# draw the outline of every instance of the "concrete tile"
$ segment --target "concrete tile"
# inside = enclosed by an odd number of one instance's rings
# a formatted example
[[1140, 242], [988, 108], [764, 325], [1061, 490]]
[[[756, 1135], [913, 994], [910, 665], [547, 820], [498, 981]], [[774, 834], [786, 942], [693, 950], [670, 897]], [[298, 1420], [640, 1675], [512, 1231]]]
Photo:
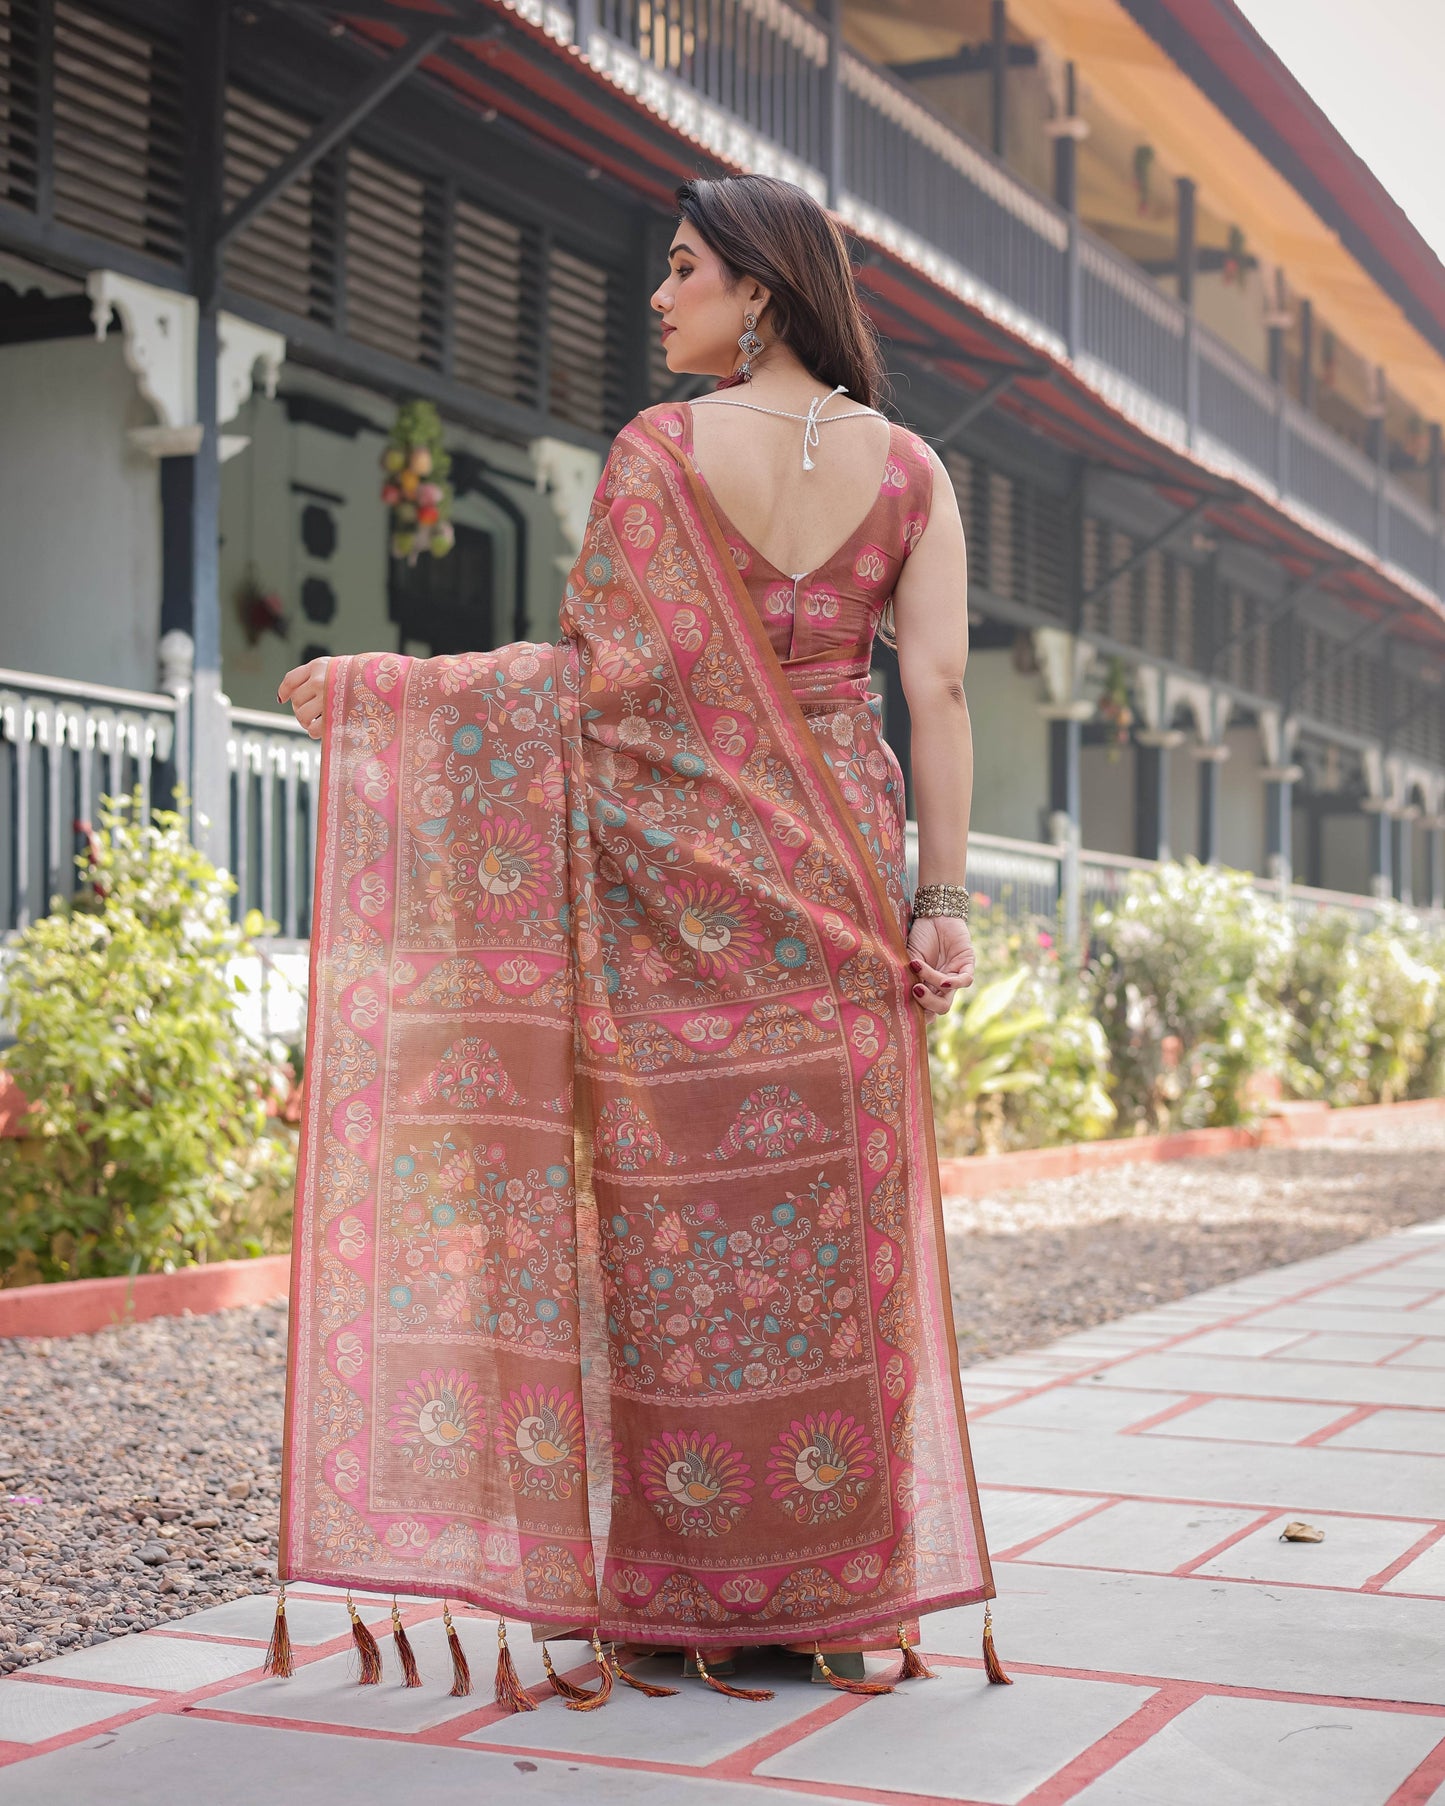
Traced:
[[1359, 1587], [1404, 1555], [1432, 1527], [1427, 1520], [1410, 1523], [1332, 1516], [1314, 1513], [1306, 1520], [1326, 1533], [1323, 1544], [1282, 1542], [1282, 1528], [1296, 1514], [1285, 1514], [1221, 1553], [1197, 1570], [1202, 1575], [1275, 1582], [1286, 1581], [1329, 1587]]
[[[629, 1664], [629, 1671], [644, 1679], [680, 1688], [675, 1698], [655, 1700], [616, 1684], [609, 1703], [596, 1713], [571, 1713], [552, 1701], [535, 1713], [515, 1715], [471, 1733], [461, 1741], [526, 1750], [543, 1750], [702, 1767], [806, 1717], [831, 1695], [810, 1681], [811, 1660], [767, 1652], [739, 1659], [737, 1685], [775, 1689], [774, 1699], [722, 1711], [717, 1708], [730, 1705], [699, 1680], [680, 1680], [681, 1658], [656, 1658]], [[897, 1671], [897, 1659], [869, 1658], [869, 1676], [879, 1679]]]
[[[5, 1776], [18, 1806], [74, 1806], [103, 1800], [106, 1806], [159, 1806], [163, 1802], [196, 1801], [206, 1806], [313, 1806], [333, 1802], [425, 1801], [427, 1806], [476, 1806], [479, 1801], [545, 1806], [677, 1806], [685, 1784], [687, 1806], [759, 1806], [759, 1789], [745, 1782], [715, 1781], [671, 1774], [461, 1747], [451, 1748], [175, 1716], [151, 1716], [109, 1735], [34, 1758]], [[766, 1806], [817, 1806], [817, 1800], [782, 1788], [766, 1795]]]
[[1336, 1333], [1314, 1334], [1289, 1350], [1289, 1360], [1299, 1362], [1337, 1362], [1364, 1365], [1372, 1364], [1399, 1353], [1408, 1346], [1412, 1338], [1406, 1335], [1383, 1335]]
[[1308, 1704], [1215, 1697], [1198, 1700], [1117, 1765], [1073, 1797], [1077, 1806], [1222, 1806], [1381, 1806], [1441, 1738], [1441, 1721], [1435, 1717]]
[[143, 1698], [87, 1688], [71, 1688], [9, 1678], [0, 1681], [0, 1743], [34, 1744], [129, 1711], [133, 1711], [152, 1703]]
[[1386, 1584], [1385, 1591], [1432, 1595], [1445, 1598], [1445, 1540], [1433, 1545]]
[[1431, 1337], [1403, 1351], [1391, 1359], [1389, 1365], [1396, 1367], [1431, 1369], [1437, 1372], [1445, 1368], [1445, 1338]]
[[1034, 1674], [1013, 1688], [991, 1687], [979, 1670], [940, 1669], [936, 1681], [909, 1688], [850, 1713], [756, 1766], [757, 1775], [910, 1793], [930, 1799], [964, 1799], [1008, 1806], [1024, 1798], [1064, 1765], [1127, 1719], [1151, 1696], [1147, 1688]]
[[995, 1555], [1064, 1524], [1101, 1502], [1097, 1497], [1005, 1490], [986, 1487], [980, 1489], [980, 1500], [989, 1550]]
[[[170, 1628], [187, 1635], [250, 1639], [265, 1643], [270, 1639], [275, 1616], [275, 1600], [272, 1596], [252, 1595], [224, 1603], [175, 1622]], [[288, 1589], [287, 1616], [292, 1642], [300, 1646], [316, 1645], [347, 1634], [351, 1625], [343, 1604], [294, 1596]], [[389, 1623], [390, 1604], [360, 1599], [356, 1602], [364, 1621], [373, 1626]]]
[[1439, 1288], [1412, 1283], [1411, 1276], [1402, 1277], [1397, 1283], [1385, 1276], [1375, 1278], [1350, 1280], [1314, 1294], [1311, 1301], [1314, 1305], [1333, 1306], [1347, 1306], [1379, 1310], [1402, 1310], [1421, 1304], [1437, 1295]]
[[37, 1664], [29, 1672], [104, 1683], [111, 1682], [159, 1692], [188, 1691], [234, 1677], [259, 1666], [264, 1651], [204, 1642], [153, 1631], [121, 1637]]
[[1087, 1433], [1071, 1436], [1004, 1424], [988, 1416], [974, 1424], [972, 1442], [977, 1471], [1000, 1487], [1082, 1493], [1107, 1489], [1117, 1495], [1288, 1510], [1295, 1515], [1365, 1509], [1399, 1518], [1438, 1518], [1445, 1475], [1433, 1457], [1210, 1441], [1152, 1434], [1122, 1436]]
[[1203, 1354], [1222, 1356], [1257, 1357], [1268, 1355], [1301, 1339], [1301, 1331], [1261, 1329], [1251, 1325], [1205, 1330], [1182, 1345], [1178, 1352], [1193, 1356]]
[[1145, 1352], [1110, 1370], [1089, 1385], [1116, 1385], [1169, 1392], [1198, 1392], [1247, 1397], [1268, 1397], [1338, 1402], [1343, 1405], [1366, 1404], [1439, 1407], [1442, 1387], [1436, 1372], [1411, 1370], [1399, 1361], [1378, 1368], [1293, 1362], [1282, 1356], [1256, 1362], [1220, 1359], [1174, 1349], [1162, 1352]]
[[1063, 1431], [1117, 1432], [1184, 1400], [1182, 1395], [1171, 1397], [1147, 1392], [1131, 1393], [1119, 1389], [1088, 1391], [1082, 1382], [1045, 1392], [1006, 1406], [990, 1415], [990, 1421]]
[[1345, 1415], [1339, 1406], [1245, 1399], [1215, 1398], [1139, 1434], [1152, 1436], [1295, 1444]]
[[[1445, 1410], [1425, 1411], [1388, 1410], [1376, 1412], [1332, 1436], [1322, 1446], [1328, 1448], [1354, 1448], [1445, 1455]], [[1445, 1475], [1442, 1475], [1442, 1498], [1445, 1498]]]
[[[436, 1618], [408, 1630], [423, 1680], [421, 1688], [402, 1687], [388, 1635], [378, 1637], [383, 1663], [383, 1682], [370, 1688], [357, 1685], [355, 1654], [349, 1650], [305, 1666], [289, 1679], [261, 1679], [224, 1696], [224, 1710], [271, 1719], [356, 1727], [407, 1735], [473, 1712], [491, 1703], [496, 1637], [491, 1622], [459, 1626], [474, 1679], [474, 1693], [467, 1698], [450, 1698], [451, 1666], [442, 1622]], [[521, 1681], [529, 1687], [545, 1679], [540, 1647], [532, 1643], [529, 1631], [513, 1625], [509, 1642]], [[581, 1661], [581, 1644], [558, 1644], [553, 1659], [564, 1673]]]
[[966, 1407], [974, 1408], [1001, 1403], [1017, 1396], [1019, 1391], [1018, 1387], [984, 1385], [973, 1383], [965, 1376], [960, 1384]]
[[1021, 1558], [1028, 1563], [1124, 1569], [1128, 1571], [1168, 1574], [1256, 1520], [1258, 1513], [1203, 1506], [1125, 1500], [1057, 1534]]
[[1362, 1334], [1398, 1337], [1445, 1336], [1445, 1307], [1427, 1306], [1411, 1311], [1374, 1304], [1330, 1305], [1313, 1301], [1285, 1304], [1261, 1314], [1253, 1323], [1263, 1329], [1294, 1330], [1302, 1337], [1306, 1334]]
[[[1445, 1705], [1445, 1632], [1438, 1600], [1289, 1587], [1273, 1589], [1208, 1579], [1163, 1577], [1011, 1563], [1002, 1566], [993, 1610], [999, 1653], [1006, 1668], [1012, 1663], [1193, 1681], [1235, 1688], [1337, 1696], [1343, 1687], [1358, 1697]], [[928, 1616], [925, 1642], [929, 1651], [978, 1659], [982, 1609], [973, 1605]]]

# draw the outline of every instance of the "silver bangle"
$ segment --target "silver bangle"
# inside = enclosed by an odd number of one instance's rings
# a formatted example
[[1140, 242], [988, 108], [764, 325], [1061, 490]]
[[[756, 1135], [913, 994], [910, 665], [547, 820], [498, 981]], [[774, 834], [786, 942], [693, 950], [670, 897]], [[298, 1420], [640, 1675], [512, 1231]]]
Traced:
[[914, 919], [949, 916], [969, 920], [970, 893], [964, 886], [948, 884], [919, 885], [914, 895], [911, 912]]

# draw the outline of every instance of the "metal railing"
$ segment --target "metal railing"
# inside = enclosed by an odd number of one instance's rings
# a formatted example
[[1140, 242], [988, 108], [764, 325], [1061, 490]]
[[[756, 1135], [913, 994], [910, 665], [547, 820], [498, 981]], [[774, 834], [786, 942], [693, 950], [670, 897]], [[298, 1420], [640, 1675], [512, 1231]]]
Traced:
[[[188, 697], [123, 689], [0, 669], [0, 935], [24, 927], [48, 911], [53, 897], [74, 895], [79, 882], [74, 860], [85, 848], [84, 824], [95, 825], [101, 798], [139, 794], [141, 819], [178, 806], [179, 774], [187, 768]], [[237, 880], [236, 917], [257, 907], [291, 940], [309, 933], [320, 750], [288, 716], [232, 708], [226, 745], [231, 776], [230, 869]]]
[[[1143, 270], [1077, 223], [890, 74], [848, 48], [837, 55], [838, 104], [835, 115], [827, 34], [815, 19], [781, 0], [571, 0], [571, 32], [598, 72], [702, 145], [739, 164], [801, 179], [821, 198], [833, 183], [838, 214], [962, 298], [1075, 365], [1109, 400], [1162, 436], [1186, 445], [1353, 539], [1436, 591], [1445, 579], [1441, 519], [1197, 320]], [[504, 0], [521, 11], [542, 0]]]

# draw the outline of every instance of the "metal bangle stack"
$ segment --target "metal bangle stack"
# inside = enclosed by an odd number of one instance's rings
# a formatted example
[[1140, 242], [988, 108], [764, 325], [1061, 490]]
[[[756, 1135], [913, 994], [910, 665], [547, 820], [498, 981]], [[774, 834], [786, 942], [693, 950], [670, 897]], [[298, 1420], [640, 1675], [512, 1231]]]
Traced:
[[912, 905], [912, 916], [915, 920], [932, 917], [947, 916], [969, 920], [970, 892], [963, 885], [931, 884], [919, 886], [915, 892]]

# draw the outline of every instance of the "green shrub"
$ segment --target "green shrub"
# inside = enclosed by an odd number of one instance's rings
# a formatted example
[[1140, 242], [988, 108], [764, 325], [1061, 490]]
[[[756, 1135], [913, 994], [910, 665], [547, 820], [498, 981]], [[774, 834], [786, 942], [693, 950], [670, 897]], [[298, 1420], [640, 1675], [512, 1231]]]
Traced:
[[2, 1060], [34, 1107], [26, 1138], [0, 1142], [0, 1281], [15, 1283], [159, 1270], [257, 1251], [283, 1233], [294, 1166], [289, 1134], [267, 1120], [280, 1080], [279, 1065], [245, 1035], [237, 1019], [237, 987], [229, 966], [267, 926], [257, 916], [239, 929], [228, 920], [233, 884], [189, 843], [180, 816], [160, 812], [144, 827], [133, 799], [103, 805], [101, 830], [92, 836], [83, 892], [20, 934], [4, 967], [4, 1004], [16, 1041]]
[[1092, 1139], [1109, 1132], [1116, 1114], [1107, 1089], [1108, 1047], [1101, 1027], [1089, 1012], [1078, 976], [1059, 959], [1053, 933], [1038, 923], [993, 926], [986, 918], [975, 924], [976, 984], [949, 1013], [930, 1021], [932, 1085], [939, 1149], [946, 1156]]
[[1335, 1107], [1371, 1102], [1369, 1066], [1372, 1025], [1358, 921], [1346, 911], [1326, 910], [1299, 927], [1285, 999], [1293, 1022], [1287, 1069], [1290, 1088], [1301, 1097], [1319, 1098]]
[[1291, 1036], [1291, 1019], [1280, 994], [1290, 968], [1293, 931], [1289, 913], [1257, 890], [1246, 875], [1190, 860], [1131, 874], [1123, 899], [1093, 920], [1093, 991], [1112, 1055], [1113, 1094], [1122, 1122], [1137, 1132], [1243, 1121], [1252, 1110], [1246, 1082], [1255, 1075], [1282, 1074]]

